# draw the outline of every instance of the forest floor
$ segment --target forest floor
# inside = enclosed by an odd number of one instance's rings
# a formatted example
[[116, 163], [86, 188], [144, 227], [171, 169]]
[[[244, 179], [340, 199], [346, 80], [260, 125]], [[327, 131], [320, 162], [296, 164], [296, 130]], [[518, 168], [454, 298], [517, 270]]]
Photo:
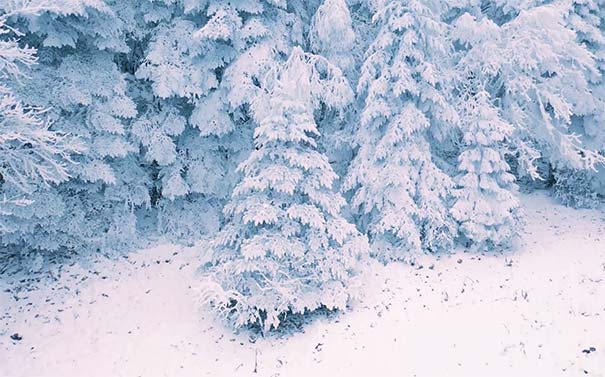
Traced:
[[557, 204], [544, 193], [535, 193], [522, 198], [527, 221], [516, 249], [503, 253], [456, 253], [449, 255], [419, 257], [414, 265], [396, 263], [386, 266], [371, 261], [363, 287], [364, 296], [354, 302], [350, 311], [328, 317], [318, 316], [300, 329], [263, 337], [248, 331], [232, 332], [198, 303], [196, 269], [200, 263], [199, 248], [164, 246], [127, 255], [117, 261], [104, 259], [45, 268], [36, 273], [15, 273], [0, 277], [0, 377], [139, 376], [439, 376], [605, 376], [605, 212], [593, 210], [573, 210]]

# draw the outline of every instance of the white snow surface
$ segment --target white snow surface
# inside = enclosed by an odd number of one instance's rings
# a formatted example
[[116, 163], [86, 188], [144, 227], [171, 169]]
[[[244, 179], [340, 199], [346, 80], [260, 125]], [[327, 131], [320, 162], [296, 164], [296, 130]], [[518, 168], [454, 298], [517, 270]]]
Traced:
[[[508, 252], [479, 253], [458, 251], [449, 255], [417, 257], [415, 265], [396, 263], [384, 266], [372, 260], [363, 281], [363, 296], [352, 303], [351, 310], [328, 317], [318, 316], [298, 330], [262, 336], [245, 329], [235, 333], [198, 301], [196, 269], [203, 260], [203, 247], [161, 246], [114, 260], [99, 258], [86, 264], [76, 263], [36, 274], [4, 276], [0, 279], [0, 376], [58, 376], [370, 376], [605, 376], [605, 212], [594, 210], [576, 210], [563, 207], [541, 192], [522, 196], [527, 223], [517, 246]], [[17, 332], [23, 339], [10, 339]]]

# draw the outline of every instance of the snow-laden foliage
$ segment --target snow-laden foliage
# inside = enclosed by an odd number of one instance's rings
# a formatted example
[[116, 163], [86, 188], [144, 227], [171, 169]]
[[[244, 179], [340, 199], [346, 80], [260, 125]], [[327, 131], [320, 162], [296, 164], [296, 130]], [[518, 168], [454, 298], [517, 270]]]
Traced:
[[[20, 80], [27, 80], [25, 69], [36, 63], [35, 49], [20, 46], [15, 36], [0, 40], [0, 171], [2, 183], [29, 193], [37, 182], [56, 184], [69, 179], [68, 167], [71, 163], [71, 153], [77, 153], [80, 149], [76, 142], [63, 134], [51, 131], [45, 120], [45, 110], [25, 104], [19, 99], [11, 86], [20, 84]], [[0, 17], [0, 36], [19, 34], [7, 28], [4, 20]]]
[[355, 31], [354, 33], [350, 12], [345, 0], [325, 0], [321, 6], [317, 9], [312, 21], [311, 30], [309, 38], [311, 47], [314, 53], [320, 54], [338, 66], [345, 72], [350, 71], [355, 65], [351, 51], [355, 42]]
[[[605, 2], [601, 0], [581, 0], [572, 2], [571, 9], [566, 19], [570, 28], [576, 32], [577, 39], [592, 53], [596, 61], [597, 71], [588, 77], [592, 97], [591, 108], [584, 114], [573, 114], [573, 131], [580, 135], [584, 146], [605, 153], [605, 133], [603, 129], [605, 122]], [[605, 195], [605, 165], [599, 164], [596, 170], [581, 170], [570, 168], [559, 168], [554, 173], [555, 181], [555, 194], [567, 204], [575, 206], [586, 207], [597, 205]]]
[[0, 16], [0, 196], [0, 237], [17, 229], [11, 219], [20, 212], [31, 212], [45, 203], [36, 201], [35, 192], [66, 181], [70, 178], [70, 169], [75, 166], [71, 156], [84, 152], [84, 146], [74, 137], [51, 129], [51, 124], [46, 115], [46, 109], [26, 103], [19, 95], [19, 91], [25, 82], [29, 80], [28, 74], [37, 61], [36, 50], [20, 42], [23, 33], [7, 24], [8, 17], [16, 14], [25, 15], [36, 10], [23, 7], [15, 7], [10, 12]]
[[[142, 15], [151, 30], [145, 55], [135, 73], [136, 78], [150, 83], [155, 107], [150, 109], [134, 124], [133, 129], [145, 150], [145, 158], [153, 164], [154, 188], [157, 192], [158, 224], [160, 231], [182, 240], [182, 234], [189, 234], [188, 240], [195, 240], [205, 232], [218, 226], [217, 210], [223, 205], [238, 179], [237, 166], [247, 156], [252, 146], [252, 129], [249, 108], [263, 87], [262, 79], [265, 73], [281, 60], [280, 56], [288, 53], [293, 43], [302, 41], [302, 16], [288, 11], [286, 2], [247, 0], [233, 2], [217, 1], [154, 2], [151, 10]], [[208, 217], [215, 219], [210, 223], [201, 218], [192, 223], [200, 213], [208, 213]]]
[[[456, 20], [453, 38], [467, 49], [459, 64], [467, 72], [472, 71], [486, 82], [488, 91], [498, 104], [503, 118], [514, 127], [509, 144], [515, 155], [519, 176], [528, 175], [535, 179], [554, 179], [557, 194], [571, 204], [592, 201], [600, 190], [602, 194], [601, 172], [589, 173], [594, 170], [603, 170], [603, 111], [605, 104], [601, 95], [603, 82], [602, 55], [603, 28], [602, 7], [596, 2], [572, 2], [555, 2], [544, 5], [532, 1], [515, 4], [511, 2], [494, 3], [487, 12], [493, 19], [466, 14]], [[546, 160], [549, 164], [547, 175], [539, 175], [537, 163]]]
[[69, 2], [68, 1], [38, 1], [20, 2], [28, 12], [14, 10], [10, 2], [7, 6], [7, 24], [19, 26], [23, 42], [38, 47], [38, 64], [30, 69], [29, 78], [19, 89], [19, 95], [30, 105], [46, 109], [45, 117], [51, 122], [53, 130], [74, 138], [82, 145], [83, 152], [72, 157], [71, 180], [55, 186], [40, 188], [31, 194], [32, 205], [15, 209], [11, 215], [2, 218], [6, 231], [2, 236], [3, 245], [16, 245], [25, 251], [29, 249], [55, 250], [59, 249], [116, 251], [137, 243], [135, 208], [149, 204], [146, 174], [137, 161], [138, 148], [128, 133], [128, 122], [138, 115], [137, 106], [128, 94], [127, 76], [115, 62], [115, 55], [129, 51], [123, 34], [125, 27], [109, 4], [99, 1]]
[[230, 203], [225, 207], [226, 225], [213, 241], [213, 262], [207, 273], [206, 295], [219, 312], [225, 313], [237, 327], [249, 324], [259, 325], [265, 330], [276, 328], [286, 315], [316, 310], [321, 307], [340, 309], [345, 307], [351, 295], [350, 279], [358, 272], [361, 259], [367, 251], [367, 240], [340, 214], [346, 202], [333, 188], [336, 176], [327, 159], [317, 148], [317, 139], [320, 135], [312, 112], [321, 103], [331, 107], [341, 108], [352, 100], [352, 93], [339, 70], [322, 58], [307, 54], [297, 47], [283, 66], [271, 73], [266, 91], [254, 104], [254, 117], [258, 124], [254, 134], [255, 148], [247, 159], [238, 167], [244, 176], [235, 188]]
[[406, 2], [390, 1], [380, 5], [373, 20], [380, 25], [377, 37], [369, 49], [362, 70], [357, 93], [364, 98], [364, 106], [357, 135], [359, 150], [352, 164], [345, 188], [355, 190], [351, 204], [361, 216], [362, 227], [367, 230], [373, 245], [373, 252], [386, 259], [402, 259], [407, 251], [416, 251], [422, 248], [437, 251], [451, 247], [457, 228], [448, 210], [453, 182], [433, 161], [430, 143], [433, 135], [442, 137], [446, 128], [455, 126], [458, 120], [456, 112], [448, 102], [445, 90], [448, 73], [444, 68], [451, 50], [446, 41], [447, 25], [440, 21], [443, 3], [414, 1]]
[[504, 118], [514, 126], [513, 143], [519, 150], [518, 156], [526, 173], [535, 176], [535, 169], [532, 160], [541, 154], [555, 166], [578, 168], [593, 168], [602, 158], [593, 150], [584, 148], [581, 139], [571, 131], [572, 115], [581, 116], [591, 112], [593, 104], [588, 78], [596, 72], [595, 62], [589, 51], [576, 40], [574, 32], [565, 27], [564, 17], [565, 13], [564, 3], [554, 3], [521, 11], [518, 16], [501, 25], [486, 18], [481, 19], [465, 14], [456, 20], [453, 38], [468, 48], [459, 64], [467, 70], [480, 74], [482, 79], [489, 84], [489, 93], [498, 98]]
[[207, 235], [215, 237], [213, 266], [205, 272], [218, 288], [211, 299], [240, 325], [253, 322], [272, 329], [284, 315], [323, 307], [342, 308], [350, 295], [348, 282], [367, 236], [372, 253], [383, 260], [402, 260], [413, 251], [447, 251], [457, 246], [487, 248], [509, 244], [519, 229], [516, 188], [550, 187], [566, 203], [578, 206], [599, 205], [605, 196], [605, 3], [601, 0], [408, 0], [0, 0], [0, 244], [3, 253], [42, 251], [119, 252], [161, 239], [189, 244]]
[[[115, 251], [135, 247], [144, 239], [140, 233], [158, 233], [180, 241], [191, 242], [220, 225], [219, 211], [237, 179], [236, 166], [248, 153], [252, 145], [249, 106], [260, 89], [262, 76], [289, 51], [292, 43], [302, 41], [301, 15], [290, 12], [285, 4], [252, 0], [233, 3], [220, 1], [201, 2], [92, 0], [88, 1], [30, 0], [3, 3], [0, 7], [9, 26], [23, 31], [23, 42], [38, 46], [39, 61], [18, 93], [30, 106], [48, 109], [44, 115], [51, 121], [58, 148], [63, 134], [75, 137], [80, 143], [77, 156], [59, 150], [57, 165], [38, 172], [51, 184], [67, 179], [63, 165], [73, 159], [72, 180], [31, 194], [44, 199], [47, 209], [42, 211], [34, 206], [13, 211], [1, 220], [10, 231], [2, 234], [3, 245], [19, 244], [22, 248], [93, 250]], [[64, 175], [60, 180], [50, 175], [55, 173]], [[30, 116], [36, 115], [33, 107]]]

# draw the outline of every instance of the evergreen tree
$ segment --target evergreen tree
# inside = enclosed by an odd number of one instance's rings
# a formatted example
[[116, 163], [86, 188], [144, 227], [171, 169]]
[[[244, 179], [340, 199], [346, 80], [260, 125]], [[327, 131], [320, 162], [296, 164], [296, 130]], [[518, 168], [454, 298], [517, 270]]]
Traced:
[[430, 141], [432, 136], [443, 137], [447, 129], [457, 123], [457, 116], [447, 98], [447, 70], [442, 68], [448, 64], [449, 48], [446, 41], [447, 27], [440, 19], [442, 3], [413, 1], [408, 2], [389, 1], [379, 6], [374, 19], [380, 25], [378, 35], [368, 50], [357, 91], [365, 101], [357, 137], [360, 147], [350, 169], [345, 188], [354, 190], [352, 205], [362, 217], [361, 222], [367, 230], [373, 243], [373, 252], [385, 259], [402, 259], [405, 255], [402, 251], [430, 250], [435, 251], [451, 247], [456, 231], [456, 225], [449, 213], [450, 192], [453, 185], [450, 179], [433, 161]]
[[582, 132], [585, 137], [584, 142], [600, 150], [605, 151], [605, 1], [601, 0], [587, 0], [585, 1], [574, 1], [568, 19], [571, 28], [576, 32], [579, 42], [586, 46], [593, 55], [596, 63], [597, 70], [589, 77], [589, 81], [592, 97], [593, 108], [586, 113], [582, 118]]
[[[40, 194], [69, 179], [75, 166], [72, 159], [75, 155], [85, 152], [85, 148], [79, 140], [67, 134], [52, 129], [47, 109], [28, 103], [22, 94], [23, 87], [30, 83], [30, 73], [38, 61], [36, 49], [28, 46], [23, 40], [24, 33], [16, 27], [8, 25], [12, 18], [32, 16], [41, 11], [41, 6], [8, 3], [6, 9], [0, 9], [0, 68], [0, 196], [0, 247], [22, 242], [20, 238], [30, 236], [23, 228], [22, 223], [34, 217], [40, 218], [53, 211], [52, 204], [47, 202], [45, 196]], [[16, 237], [19, 241], [10, 241]], [[24, 224], [30, 228], [34, 225]]]
[[254, 323], [266, 330], [277, 327], [286, 315], [316, 310], [321, 307], [332, 309], [344, 309], [351, 294], [350, 279], [358, 270], [360, 258], [367, 252], [367, 241], [340, 213], [346, 201], [332, 189], [336, 176], [327, 159], [317, 148], [318, 129], [312, 114], [320, 102], [332, 107], [342, 108], [351, 100], [352, 94], [339, 70], [317, 56], [306, 54], [299, 48], [295, 48], [287, 62], [269, 78], [265, 93], [254, 105], [254, 116], [258, 124], [255, 133], [255, 147], [248, 159], [239, 166], [244, 177], [234, 190], [230, 203], [225, 207], [226, 225], [213, 242], [214, 261], [207, 274], [210, 280], [205, 287], [206, 293], [217, 309], [226, 313], [237, 327]]
[[480, 247], [499, 245], [506, 245], [517, 232], [518, 212], [519, 203], [515, 195], [516, 188], [514, 176], [509, 172], [510, 168], [504, 157], [505, 143], [512, 133], [512, 126], [501, 119], [498, 110], [492, 103], [490, 96], [480, 84], [469, 85], [460, 94], [460, 110], [461, 120], [460, 124], [463, 134], [463, 143], [459, 157], [459, 174], [456, 178], [457, 188], [455, 192], [456, 200], [452, 208], [453, 217], [461, 224], [460, 230], [465, 239]]

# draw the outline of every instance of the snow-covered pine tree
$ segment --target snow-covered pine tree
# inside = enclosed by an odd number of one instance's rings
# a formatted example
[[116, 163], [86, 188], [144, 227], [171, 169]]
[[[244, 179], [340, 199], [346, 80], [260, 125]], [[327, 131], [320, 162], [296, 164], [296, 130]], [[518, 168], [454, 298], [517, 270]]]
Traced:
[[[570, 28], [576, 32], [578, 40], [585, 45], [594, 55], [601, 76], [605, 71], [605, 0], [575, 0], [571, 2], [571, 8], [567, 18], [567, 22]], [[598, 75], [591, 78], [593, 83], [599, 83], [604, 80]]]
[[[569, 25], [576, 33], [579, 41], [588, 48], [593, 55], [596, 62], [597, 70], [589, 79], [592, 96], [593, 109], [582, 117], [582, 133], [584, 137], [584, 143], [595, 148], [605, 152], [605, 0], [578, 0], [572, 2], [572, 10], [568, 18]], [[605, 167], [601, 166], [601, 171]]]
[[56, 185], [69, 179], [74, 166], [72, 157], [85, 151], [84, 145], [76, 138], [52, 129], [53, 124], [49, 121], [48, 110], [28, 101], [29, 97], [22, 95], [25, 88], [32, 83], [31, 74], [38, 60], [36, 48], [28, 46], [23, 26], [12, 22], [15, 18], [36, 16], [41, 10], [41, 5], [37, 6], [24, 2], [7, 3], [0, 7], [0, 194], [0, 246], [3, 252], [27, 252], [28, 248], [10, 248], [16, 244], [30, 245], [29, 233], [24, 229], [23, 222], [33, 218], [32, 223], [54, 212], [53, 203], [47, 201], [47, 192], [54, 190]]
[[460, 231], [464, 239], [480, 248], [485, 247], [504, 246], [508, 244], [517, 231], [519, 203], [515, 194], [516, 189], [515, 178], [510, 172], [510, 168], [505, 159], [504, 153], [506, 140], [512, 133], [512, 126], [501, 119], [498, 108], [493, 105], [490, 95], [484, 88], [482, 83], [473, 83], [474, 79], [470, 79], [464, 84], [464, 88], [459, 94], [459, 112], [461, 119], [462, 142], [458, 168], [459, 174], [455, 179], [457, 188], [454, 194], [456, 200], [451, 210], [454, 217], [460, 224]]
[[449, 212], [450, 194], [454, 183], [433, 161], [430, 140], [433, 135], [443, 136], [447, 128], [457, 124], [457, 114], [447, 99], [448, 59], [450, 48], [447, 43], [447, 25], [440, 20], [443, 3], [439, 1], [412, 1], [407, 2], [393, 1], [380, 2], [373, 20], [380, 25], [377, 37], [367, 52], [358, 87], [358, 94], [365, 102], [357, 135], [358, 150], [345, 183], [345, 189], [354, 191], [352, 204], [361, 217], [360, 222], [369, 234], [373, 247], [373, 252], [383, 259], [404, 259], [407, 251], [429, 250], [436, 251], [450, 247], [456, 234], [456, 225]]
[[317, 148], [318, 131], [313, 114], [320, 102], [331, 107], [342, 108], [352, 100], [352, 93], [340, 71], [321, 57], [305, 53], [296, 46], [285, 64], [272, 72], [265, 88], [265, 93], [255, 101], [253, 112], [258, 125], [255, 131], [255, 148], [249, 157], [239, 168], [243, 175], [224, 211], [228, 221], [213, 242], [213, 260], [206, 273], [207, 281], [203, 288], [208, 298], [219, 312], [226, 314], [237, 327], [251, 324], [260, 326], [265, 330], [275, 329], [288, 314], [304, 313], [323, 307], [330, 309], [343, 309], [351, 296], [350, 278], [358, 271], [361, 258], [367, 253], [367, 240], [340, 213], [346, 201], [332, 189], [336, 176], [327, 159]]

